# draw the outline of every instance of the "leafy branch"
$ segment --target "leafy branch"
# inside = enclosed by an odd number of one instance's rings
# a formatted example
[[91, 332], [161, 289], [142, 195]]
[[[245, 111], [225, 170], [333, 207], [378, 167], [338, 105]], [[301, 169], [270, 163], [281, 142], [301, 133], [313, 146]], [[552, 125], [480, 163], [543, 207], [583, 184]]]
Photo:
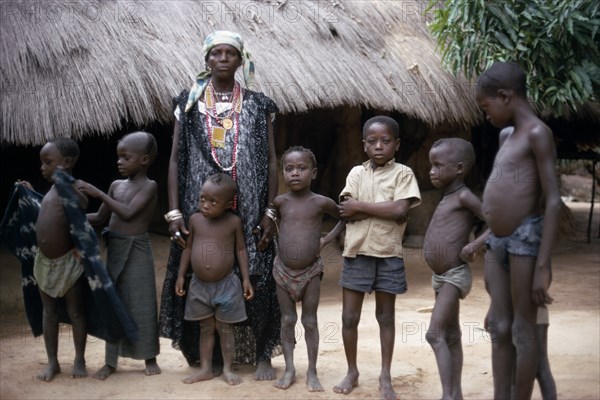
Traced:
[[472, 80], [495, 61], [515, 61], [528, 73], [529, 94], [534, 103], [553, 114], [561, 116], [567, 111], [575, 111], [585, 102], [598, 100], [600, 92], [600, 2], [593, 0], [572, 0], [568, 1], [548, 0], [450, 0], [438, 1], [430, 0], [427, 12], [433, 17], [429, 28], [441, 52], [444, 66], [456, 75], [462, 72], [468, 78]]

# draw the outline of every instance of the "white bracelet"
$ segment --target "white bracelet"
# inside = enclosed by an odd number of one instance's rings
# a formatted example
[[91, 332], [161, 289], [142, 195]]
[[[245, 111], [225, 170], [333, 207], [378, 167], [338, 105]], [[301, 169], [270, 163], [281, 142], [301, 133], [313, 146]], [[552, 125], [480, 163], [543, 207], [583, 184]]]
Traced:
[[180, 210], [176, 209], [170, 211], [164, 215], [164, 219], [165, 219], [167, 223], [169, 223], [175, 220], [183, 218], [183, 215]]

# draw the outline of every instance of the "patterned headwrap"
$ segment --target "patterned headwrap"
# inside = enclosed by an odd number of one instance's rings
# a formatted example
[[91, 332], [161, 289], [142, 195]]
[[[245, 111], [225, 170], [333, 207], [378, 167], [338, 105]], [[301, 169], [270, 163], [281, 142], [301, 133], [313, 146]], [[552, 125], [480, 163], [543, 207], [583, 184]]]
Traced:
[[[236, 48], [240, 53], [242, 57], [242, 62], [244, 81], [247, 88], [254, 84], [254, 64], [248, 51], [244, 49], [244, 43], [242, 37], [237, 33], [229, 31], [215, 31], [206, 37], [203, 46], [203, 53], [205, 60], [211, 49], [217, 45], [222, 44], [227, 44]], [[200, 97], [210, 78], [211, 74], [210, 70], [201, 71], [197, 76], [196, 81], [190, 90], [189, 96], [185, 108], [185, 112], [189, 111], [193, 105]]]

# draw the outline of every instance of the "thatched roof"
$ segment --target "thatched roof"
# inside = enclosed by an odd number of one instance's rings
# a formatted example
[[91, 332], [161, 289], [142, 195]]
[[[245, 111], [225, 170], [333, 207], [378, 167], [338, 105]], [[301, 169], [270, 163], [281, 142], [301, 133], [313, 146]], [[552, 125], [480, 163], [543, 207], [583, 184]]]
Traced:
[[36, 2], [28, 1], [6, 3], [0, 16], [1, 119], [0, 143], [38, 144], [53, 136], [64, 135], [80, 138], [86, 135], [110, 134], [128, 122], [138, 125], [171, 121], [171, 100], [182, 88], [190, 86], [197, 72], [204, 67], [201, 51], [202, 39], [212, 31], [219, 29], [235, 30], [242, 34], [257, 63], [257, 77], [263, 91], [272, 97], [284, 113], [348, 105], [359, 105], [381, 110], [398, 111], [433, 125], [444, 121], [469, 126], [479, 123], [481, 116], [472, 99], [469, 85], [444, 71], [422, 14], [427, 2], [367, 1], [197, 1], [127, 1]]

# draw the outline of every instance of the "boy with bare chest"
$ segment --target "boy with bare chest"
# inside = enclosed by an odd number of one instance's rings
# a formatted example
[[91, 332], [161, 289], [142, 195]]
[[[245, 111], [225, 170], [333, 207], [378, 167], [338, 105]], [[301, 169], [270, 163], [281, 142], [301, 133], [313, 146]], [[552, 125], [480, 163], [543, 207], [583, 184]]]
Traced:
[[425, 259], [433, 271], [432, 284], [435, 294], [435, 304], [426, 338], [434, 350], [442, 385], [442, 399], [459, 399], [463, 398], [461, 385], [462, 365], [463, 358], [459, 317], [459, 300], [465, 298], [471, 290], [472, 276], [468, 261], [471, 261], [476, 251], [484, 245], [488, 235], [488, 231], [469, 244], [469, 238], [473, 225], [473, 215], [483, 220], [480, 200], [465, 185], [464, 178], [475, 162], [475, 154], [471, 143], [459, 138], [447, 138], [436, 141], [431, 148], [429, 156], [431, 164], [430, 177], [434, 186], [444, 190], [444, 195], [435, 210], [425, 235], [424, 248]]
[[[38, 380], [49, 381], [61, 371], [57, 356], [59, 329], [59, 298], [64, 298], [68, 315], [71, 321], [75, 348], [72, 377], [79, 378], [87, 376], [84, 356], [87, 337], [86, 323], [83, 304], [83, 264], [71, 238], [69, 224], [64, 211], [63, 202], [54, 184], [42, 200], [36, 225], [36, 232], [38, 251], [35, 258], [33, 274], [37, 282], [43, 306], [43, 334], [48, 360], [48, 367], [37, 376]], [[54, 174], [58, 168], [70, 174], [79, 156], [79, 148], [76, 142], [69, 138], [62, 137], [50, 141], [40, 150], [41, 171], [44, 178], [50, 182], [54, 182]], [[78, 191], [81, 209], [87, 208], [87, 197]]]
[[278, 211], [281, 219], [278, 236], [278, 253], [274, 260], [273, 275], [277, 284], [277, 295], [281, 313], [281, 340], [286, 366], [284, 375], [274, 383], [275, 388], [288, 389], [295, 381], [295, 368], [293, 360], [293, 353], [295, 345], [295, 327], [297, 320], [296, 302], [302, 302], [302, 323], [304, 328], [308, 355], [307, 386], [309, 391], [324, 391], [317, 375], [316, 364], [319, 336], [317, 320], [317, 312], [320, 295], [320, 282], [324, 267], [320, 254], [320, 249], [340, 232], [344, 225], [340, 224], [324, 238], [320, 239], [323, 216], [326, 213], [339, 218], [339, 213], [336, 203], [330, 198], [314, 193], [310, 190], [310, 184], [317, 172], [315, 155], [310, 150], [299, 146], [289, 148], [282, 156], [283, 177], [290, 191], [274, 198], [274, 206]]
[[[175, 287], [176, 295], [183, 296], [187, 294], [184, 319], [192, 321], [200, 320], [200, 357], [201, 367], [199, 372], [185, 379], [183, 383], [192, 383], [213, 378], [212, 363], [212, 354], [214, 349], [215, 331], [219, 333], [223, 359], [223, 378], [229, 385], [236, 385], [242, 382], [241, 378], [234, 373], [232, 367], [235, 347], [233, 324], [246, 320], [246, 311], [244, 300], [251, 300], [254, 295], [249, 276], [248, 257], [240, 217], [228, 210], [233, 207], [237, 186], [228, 174], [218, 173], [208, 177], [201, 189], [198, 210], [189, 219], [189, 235], [186, 246], [182, 253], [179, 271]], [[185, 275], [191, 263], [193, 273], [189, 288], [185, 291]], [[239, 265], [242, 283], [234, 272], [234, 264]]]
[[[556, 152], [551, 130], [536, 116], [527, 98], [525, 72], [517, 65], [510, 62], [496, 62], [479, 77], [476, 88], [476, 100], [494, 126], [501, 128], [514, 125], [514, 131], [503, 131], [500, 137], [500, 148], [495, 158], [494, 167], [484, 190], [483, 209], [485, 219], [492, 233], [487, 242], [489, 250], [486, 255], [485, 280], [491, 299], [487, 325], [492, 338], [492, 359], [495, 398], [531, 398], [538, 359], [537, 349], [536, 320], [538, 307], [553, 302], [548, 292], [551, 280], [551, 250], [557, 233], [560, 208], [560, 198], [555, 170]], [[514, 389], [511, 388], [514, 375]]]
[[118, 160], [117, 165], [120, 174], [128, 179], [115, 180], [111, 185], [107, 194], [88, 183], [80, 182], [79, 189], [91, 196], [103, 201], [97, 213], [88, 214], [88, 219], [92, 225], [99, 225], [109, 219], [108, 229], [103, 233], [107, 244], [107, 268], [120, 296], [138, 328], [139, 340], [130, 343], [125, 337], [114, 343], [106, 342], [105, 365], [93, 375], [96, 379], [104, 380], [116, 371], [119, 356], [132, 358], [145, 361], [144, 375], [155, 375], [161, 372], [156, 360], [159, 350], [157, 311], [157, 302], [153, 255], [148, 230], [157, 202], [157, 183], [147, 177], [147, 170], [157, 155], [157, 146], [154, 136], [145, 132], [134, 132], [124, 136], [117, 145]]

